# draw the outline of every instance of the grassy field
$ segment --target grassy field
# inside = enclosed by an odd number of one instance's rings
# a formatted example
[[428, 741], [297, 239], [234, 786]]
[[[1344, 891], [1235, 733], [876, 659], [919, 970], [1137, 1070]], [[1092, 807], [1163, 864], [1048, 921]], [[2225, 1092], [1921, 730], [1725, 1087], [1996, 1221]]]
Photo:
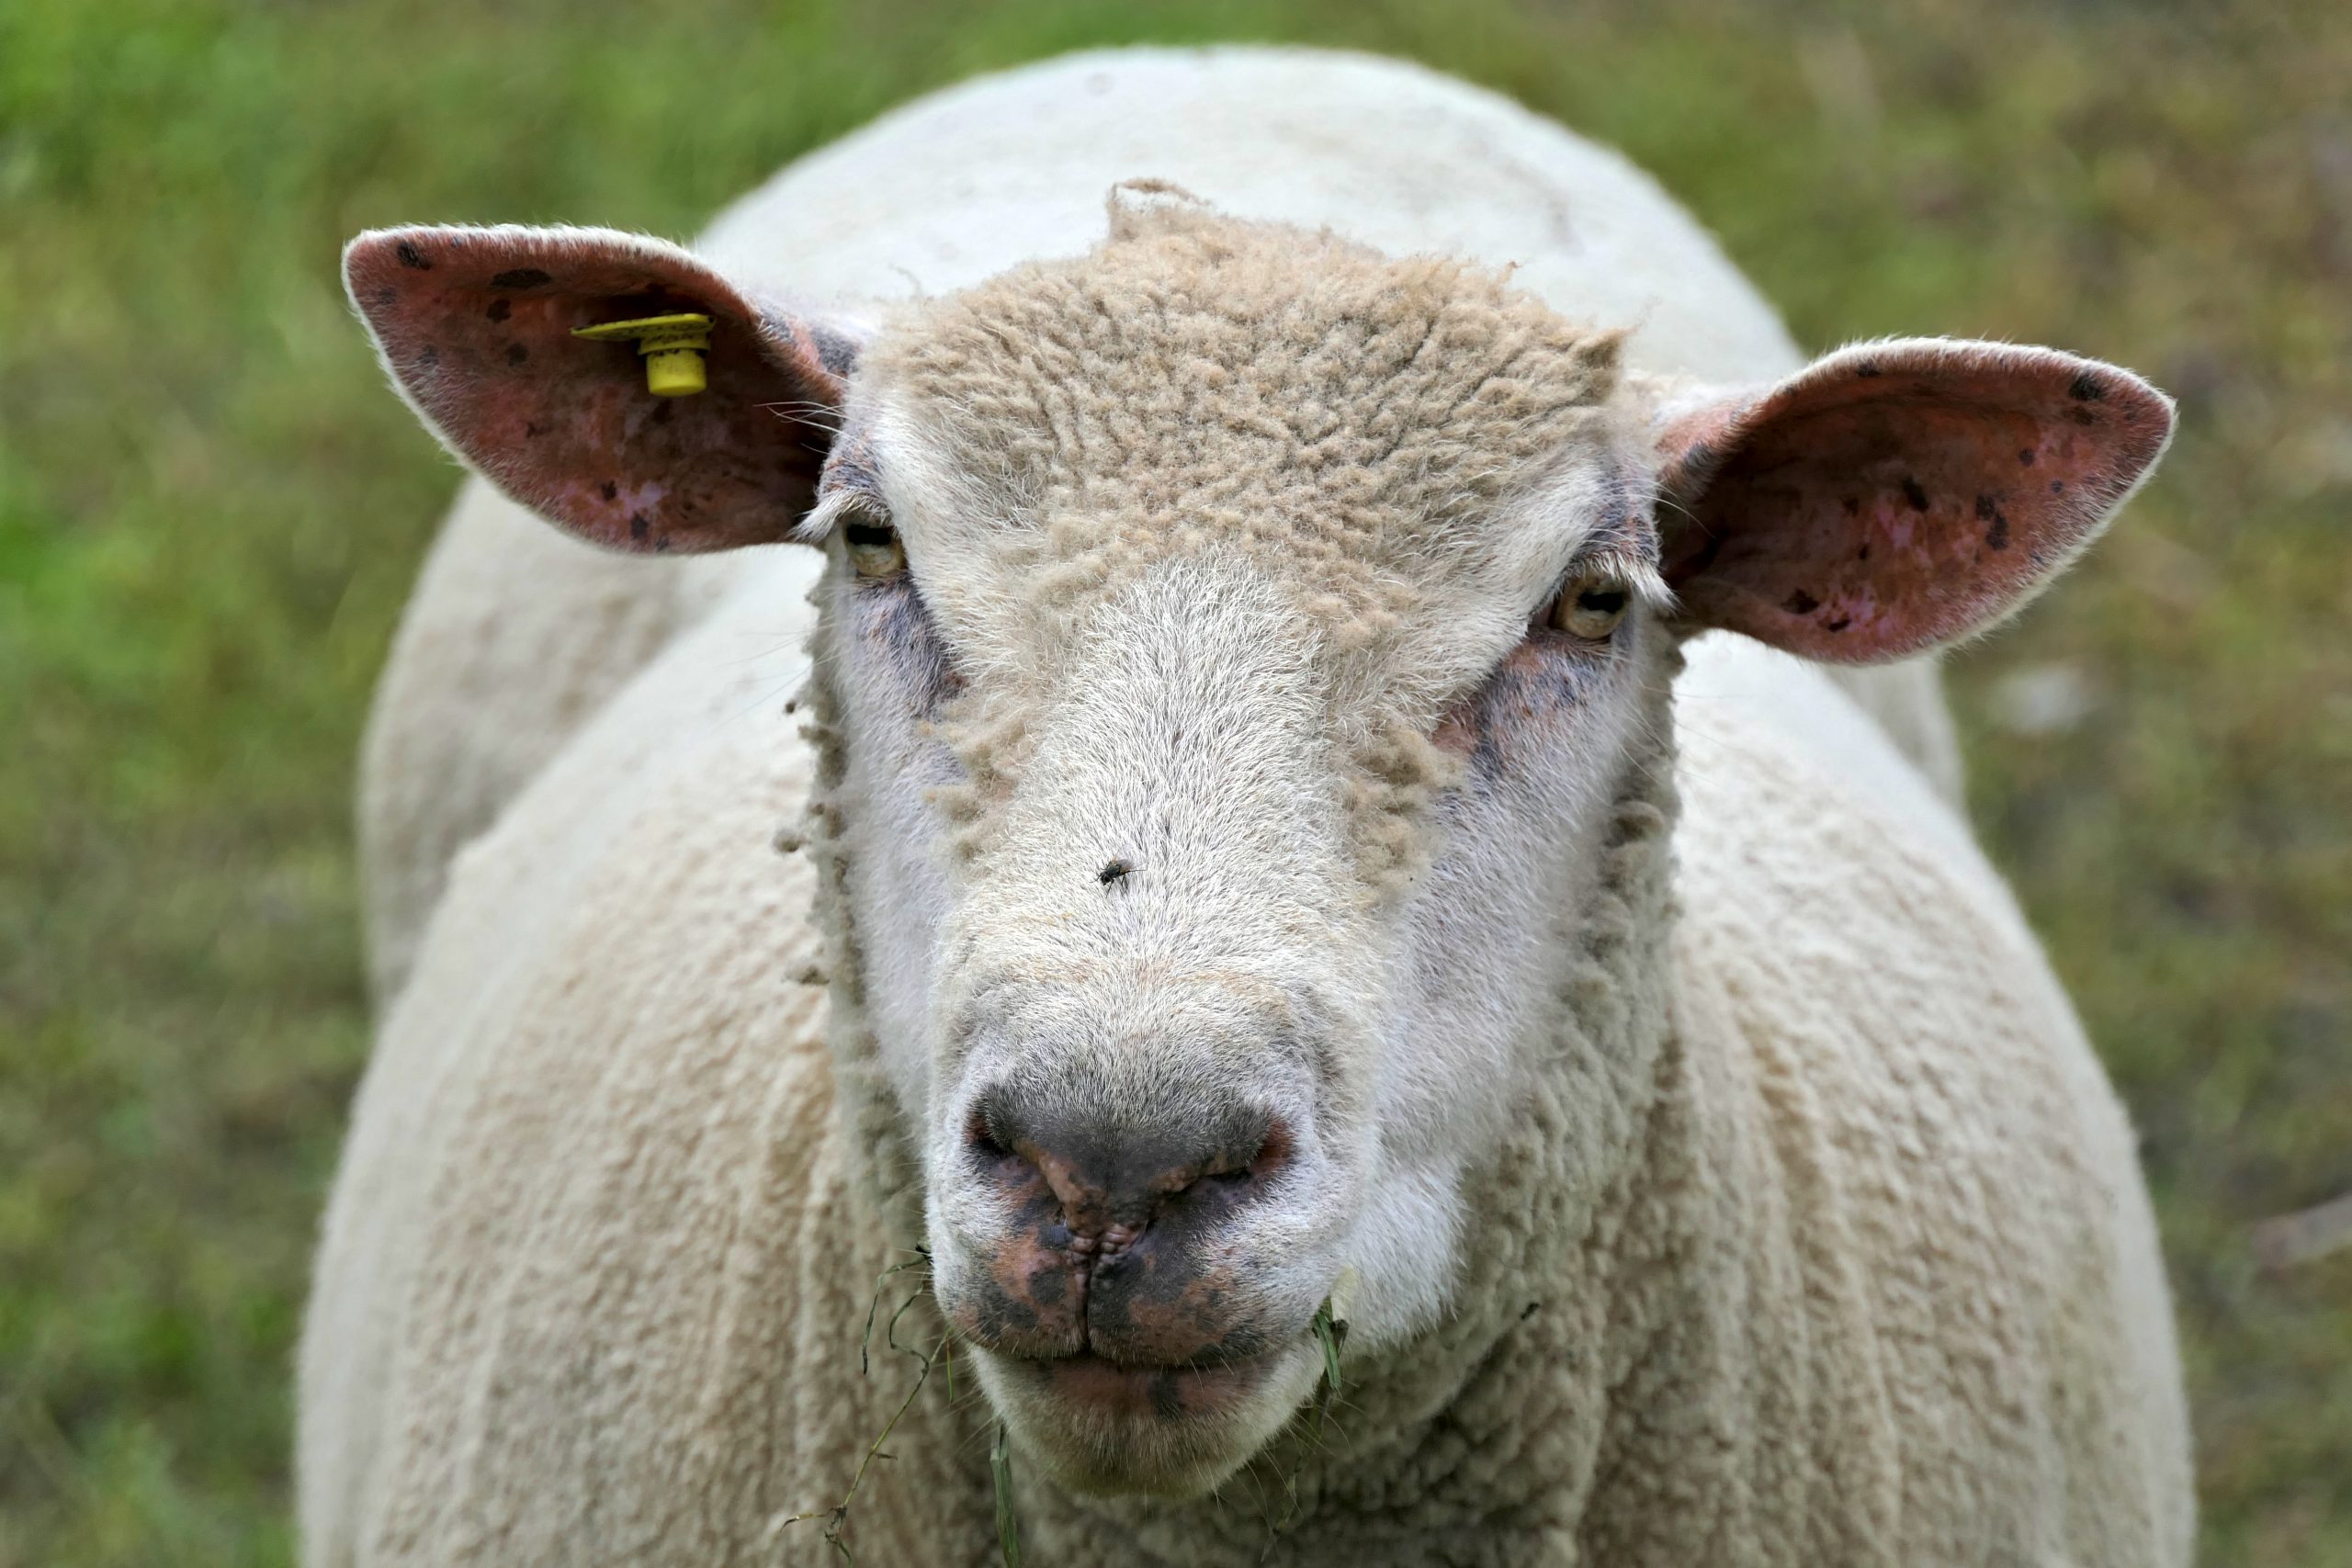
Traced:
[[1491, 84], [1631, 151], [1698, 210], [1815, 346], [1878, 332], [1949, 332], [2060, 344], [2140, 367], [2181, 396], [2184, 433], [2162, 475], [2093, 558], [2016, 626], [1955, 666], [1978, 824], [2018, 885], [2144, 1133], [2190, 1359], [2209, 1561], [2236, 1568], [2352, 1562], [2352, 1254], [2266, 1271], [2248, 1241], [2260, 1220], [2352, 1190], [2352, 6], [2298, 0], [2226, 9], [2086, 0], [2025, 9], [1958, 0], [1804, 10], [1705, 0], [1599, 0], [1555, 7], [1346, 0], [1179, 5], [608, 6], [597, 0], [302, 5], [237, 0], [11, 0], [0, 8], [0, 1568], [288, 1562], [288, 1364], [316, 1212], [367, 1038], [347, 818], [352, 757], [368, 686], [452, 472], [379, 381], [334, 278], [338, 243], [361, 226], [403, 220], [575, 220], [678, 233], [774, 166], [915, 91], [1017, 59], [1120, 39], [1291, 38], [1406, 52]]

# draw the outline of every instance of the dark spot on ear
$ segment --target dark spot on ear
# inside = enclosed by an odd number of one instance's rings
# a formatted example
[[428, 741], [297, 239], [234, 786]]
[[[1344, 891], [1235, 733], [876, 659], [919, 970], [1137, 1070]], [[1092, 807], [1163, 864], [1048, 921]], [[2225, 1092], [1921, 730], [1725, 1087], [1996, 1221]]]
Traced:
[[2090, 374], [2086, 372], [2078, 375], [2069, 386], [2069, 397], [2080, 401], [2095, 401], [2103, 399], [2105, 392], [2103, 385]]
[[524, 290], [540, 288], [550, 281], [550, 275], [537, 268], [518, 268], [498, 273], [490, 281], [493, 288], [503, 289]]
[[1841, 506], [1846, 514], [1849, 516], [1858, 516], [1860, 510], [1860, 498], [1852, 497], [1842, 498]]
[[510, 345], [505, 355], [506, 362], [511, 366], [520, 366], [529, 357], [529, 352], [526, 346], [519, 342]]
[[1871, 557], [1871, 547], [1867, 543], [1860, 547], [1856, 558], [1858, 561], [1866, 562]]
[[1928, 510], [1929, 502], [1926, 492], [1915, 477], [1905, 476], [1902, 481], [1902, 491], [1908, 503], [1914, 511], [1924, 512]]
[[1122, 858], [1114, 858], [1106, 863], [1098, 874], [1098, 880], [1106, 886], [1118, 883], [1132, 874], [1135, 869], [1131, 863]]
[[510, 301], [503, 298], [494, 300], [489, 307], [486, 313], [489, 320], [494, 322], [502, 322], [509, 319], [512, 313]]
[[1988, 523], [1984, 542], [1987, 548], [1996, 551], [2007, 549], [2009, 536], [2008, 520], [1989, 495], [1980, 494], [1975, 497], [1974, 509], [1977, 519]]
[[2035, 451], [2030, 448], [2019, 449], [2018, 456], [2021, 465], [2027, 467], [2032, 467], [2035, 461]]
[[425, 258], [413, 243], [402, 241], [396, 246], [396, 254], [401, 265], [405, 267], [417, 270], [431, 270], [432, 263]]
[[398, 289], [389, 285], [379, 288], [375, 297], [378, 304], [387, 306], [395, 303], [399, 297]]
[[608, 479], [600, 484], [600, 493], [605, 501], [611, 502], [616, 499], [617, 488], [616, 480]]
[[628, 525], [631, 539], [642, 541], [647, 536], [650, 528], [650, 521], [643, 513], [635, 513], [629, 519]]
[[2078, 425], [2090, 426], [2096, 423], [2096, 417], [2089, 410], [2083, 408], [2075, 408], [2069, 411], [2070, 419]]
[[1804, 615], [1811, 613], [1819, 607], [1820, 601], [1804, 590], [1798, 589], [1791, 593], [1781, 607], [1792, 615]]
[[2058, 494], [2063, 493], [2064, 487], [2064, 481], [2061, 479], [2054, 479], [2050, 482], [2049, 488], [2051, 494]]
[[1841, 616], [1836, 619], [1823, 623], [1823, 629], [1830, 633], [1840, 633], [1851, 625], [1851, 616]]
[[526, 423], [525, 434], [526, 438], [536, 438], [544, 434], [545, 427], [535, 423]]
[[437, 366], [440, 357], [437, 346], [426, 345], [418, 352], [415, 362], [420, 367], [430, 368]]
[[1880, 377], [1883, 373], [1881, 367], [1873, 360], [1865, 360], [1856, 367], [1855, 374], [1858, 378], [1874, 378]]

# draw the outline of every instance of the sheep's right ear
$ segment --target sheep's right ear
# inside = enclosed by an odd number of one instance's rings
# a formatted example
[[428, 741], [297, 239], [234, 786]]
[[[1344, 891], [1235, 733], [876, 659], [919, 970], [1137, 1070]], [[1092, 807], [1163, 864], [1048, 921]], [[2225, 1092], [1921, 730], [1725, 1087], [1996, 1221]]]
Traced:
[[[357, 237], [344, 254], [345, 284], [398, 387], [443, 443], [520, 502], [589, 541], [623, 550], [693, 552], [786, 539], [809, 506], [858, 344], [850, 333], [752, 299], [691, 253], [660, 241], [605, 230], [450, 227], [373, 231]], [[656, 398], [633, 343], [580, 339], [573, 329], [686, 311], [712, 317], [704, 391]]]

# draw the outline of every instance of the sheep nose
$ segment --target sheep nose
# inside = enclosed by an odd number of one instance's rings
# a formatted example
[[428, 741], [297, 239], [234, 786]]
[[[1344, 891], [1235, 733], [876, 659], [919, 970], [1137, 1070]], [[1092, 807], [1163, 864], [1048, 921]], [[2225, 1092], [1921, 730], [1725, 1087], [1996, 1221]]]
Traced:
[[981, 1175], [1011, 1201], [1035, 1200], [1040, 1184], [1057, 1205], [1069, 1238], [1059, 1243], [1074, 1253], [1115, 1252], [1128, 1247], [1154, 1223], [1209, 1221], [1255, 1196], [1285, 1163], [1292, 1146], [1287, 1127], [1265, 1111], [1235, 1103], [1204, 1114], [1199, 1107], [1154, 1126], [1063, 1108], [1025, 1110], [1001, 1090], [980, 1096], [968, 1121], [967, 1138]]
[[1266, 1332], [1250, 1292], [1241, 1288], [1231, 1245], [1266, 1209], [1290, 1164], [1309, 1157], [1296, 1146], [1301, 1134], [1276, 1117], [1197, 1085], [1152, 1111], [1059, 1086], [1040, 1094], [991, 1089], [976, 1100], [966, 1122], [967, 1177], [995, 1198], [994, 1215], [970, 1233], [976, 1269], [948, 1305], [951, 1321], [982, 1348], [1023, 1359], [1048, 1359], [1089, 1352], [1124, 1365], [1188, 1365], [1204, 1357], [1229, 1359], [1258, 1353]]

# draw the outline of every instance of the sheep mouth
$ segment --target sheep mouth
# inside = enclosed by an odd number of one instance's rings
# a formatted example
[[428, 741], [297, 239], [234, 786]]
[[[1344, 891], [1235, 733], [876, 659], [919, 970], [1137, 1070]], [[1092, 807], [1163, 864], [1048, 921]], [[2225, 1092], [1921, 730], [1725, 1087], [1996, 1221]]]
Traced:
[[1281, 1358], [1266, 1354], [1190, 1363], [1168, 1364], [1121, 1362], [1089, 1350], [1046, 1359], [1005, 1358], [1006, 1369], [1029, 1386], [1029, 1391], [1060, 1405], [1103, 1416], [1170, 1422], [1226, 1416], [1258, 1393]]
[[1026, 1358], [980, 1350], [976, 1370], [1021, 1452], [1057, 1483], [1079, 1494], [1102, 1496], [1147, 1495], [1177, 1500], [1204, 1495], [1238, 1470], [1287, 1422], [1311, 1392], [1320, 1362], [1301, 1344], [1282, 1344], [1259, 1353], [1149, 1362], [1114, 1360], [1090, 1348], [1065, 1355]]

